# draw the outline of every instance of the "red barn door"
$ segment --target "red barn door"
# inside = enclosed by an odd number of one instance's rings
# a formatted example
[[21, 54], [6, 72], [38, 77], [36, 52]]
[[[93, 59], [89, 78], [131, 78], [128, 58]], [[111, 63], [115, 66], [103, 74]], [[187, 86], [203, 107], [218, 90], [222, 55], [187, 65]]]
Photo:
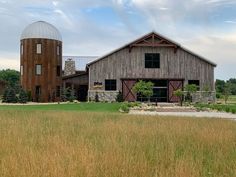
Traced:
[[123, 98], [126, 102], [127, 101], [131, 102], [136, 101], [137, 97], [135, 93], [133, 93], [132, 89], [135, 84], [136, 84], [136, 80], [122, 80], [122, 88]]
[[169, 83], [169, 90], [168, 88], [169, 92], [169, 102], [180, 102], [180, 98], [174, 95], [174, 91], [179, 90], [177, 89], [181, 89], [182, 91], [183, 87], [183, 80], [170, 80]]

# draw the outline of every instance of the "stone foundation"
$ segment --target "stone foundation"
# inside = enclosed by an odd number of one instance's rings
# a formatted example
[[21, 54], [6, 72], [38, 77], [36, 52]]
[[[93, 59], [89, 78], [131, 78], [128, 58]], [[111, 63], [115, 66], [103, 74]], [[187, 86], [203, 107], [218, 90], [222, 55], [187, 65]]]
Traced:
[[216, 93], [214, 92], [207, 92], [203, 91], [199, 91], [195, 93], [194, 92], [192, 99], [193, 103], [199, 103], [197, 102], [202, 103], [210, 103], [208, 102], [213, 103], [216, 101]]
[[88, 94], [89, 101], [96, 101], [96, 95], [98, 95], [98, 98], [99, 102], [116, 102], [117, 95], [119, 94], [119, 91], [112, 91], [96, 90], [90, 90], [89, 89]]
[[[96, 95], [98, 95], [98, 98], [99, 102], [116, 102], [117, 95], [119, 94], [119, 91], [113, 91], [95, 90], [89, 90], [88, 93], [88, 97], [89, 101], [96, 101]], [[199, 91], [195, 93], [194, 93], [192, 98], [193, 103], [209, 103], [214, 103], [216, 100], [216, 93], [214, 92], [209, 92]]]

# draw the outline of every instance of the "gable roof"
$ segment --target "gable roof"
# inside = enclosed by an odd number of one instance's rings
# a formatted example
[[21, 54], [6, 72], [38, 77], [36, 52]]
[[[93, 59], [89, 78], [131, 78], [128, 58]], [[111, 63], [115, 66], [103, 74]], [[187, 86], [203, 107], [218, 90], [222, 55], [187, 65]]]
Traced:
[[[180, 48], [186, 52], [193, 55], [210, 64], [214, 66], [214, 67], [218, 66], [215, 63], [191, 51], [190, 50], [183, 47], [178, 43], [154, 31], [153, 31], [127, 44], [126, 44], [119, 48], [114, 50], [103, 56], [87, 64], [87, 68], [88, 67], [93, 64], [123, 49], [129, 47], [130, 51], [131, 51], [133, 47], [141, 46], [145, 46], [164, 47], [172, 47], [175, 49], [175, 53], [177, 49]], [[151, 36], [152, 40], [153, 41], [147, 41], [146, 39], [150, 38]], [[156, 41], [155, 38], [159, 39], [159, 41]]]

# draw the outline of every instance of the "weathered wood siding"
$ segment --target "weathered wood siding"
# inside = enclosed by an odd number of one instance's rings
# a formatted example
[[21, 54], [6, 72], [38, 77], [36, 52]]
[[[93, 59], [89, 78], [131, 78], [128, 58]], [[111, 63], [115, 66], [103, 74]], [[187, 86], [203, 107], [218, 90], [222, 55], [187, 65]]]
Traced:
[[[41, 86], [40, 102], [48, 102], [53, 100], [48, 99], [55, 95], [57, 86], [61, 86], [62, 82], [62, 77], [57, 75], [57, 66], [60, 66], [60, 73], [62, 73], [62, 42], [60, 41], [48, 39], [38, 39], [25, 39], [21, 40], [21, 45], [23, 45], [23, 54], [21, 54], [20, 59], [21, 66], [23, 66], [23, 75], [21, 75], [21, 85], [24, 90], [31, 92], [32, 97], [33, 101], [36, 101], [35, 86]], [[42, 65], [42, 75], [36, 75], [35, 67], [37, 63], [38, 64]], [[36, 54], [36, 48], [37, 44], [42, 44], [41, 54]], [[60, 48], [60, 52], [58, 56], [57, 49], [58, 45]], [[60, 99], [58, 96], [54, 101], [59, 101]]]
[[84, 74], [82, 74], [75, 77], [65, 77], [62, 79], [63, 81], [64, 86], [66, 83], [72, 84], [76, 86], [83, 85], [88, 85], [88, 73]]
[[[214, 91], [214, 66], [203, 60], [187, 52], [180, 48], [175, 53], [173, 48], [147, 47], [134, 47], [130, 53], [129, 48], [125, 48], [105, 58], [94, 63], [89, 66], [89, 89], [93, 91], [93, 86], [94, 82], [103, 82], [103, 89], [105, 89], [105, 79], [117, 79], [117, 89], [120, 90], [122, 89], [121, 78], [141, 78], [164, 79], [184, 79], [185, 84], [187, 84], [189, 80], [200, 80], [200, 87], [201, 91], [207, 84]], [[160, 53], [160, 69], [145, 69], [145, 53]]]

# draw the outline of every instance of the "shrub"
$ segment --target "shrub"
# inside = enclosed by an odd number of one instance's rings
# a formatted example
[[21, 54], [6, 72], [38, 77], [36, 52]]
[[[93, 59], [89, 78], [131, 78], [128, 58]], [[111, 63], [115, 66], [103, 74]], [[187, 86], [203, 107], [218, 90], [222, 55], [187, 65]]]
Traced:
[[125, 102], [121, 104], [120, 110], [123, 112], [128, 113], [130, 109], [129, 103]]
[[123, 102], [124, 101], [123, 96], [121, 92], [119, 92], [116, 98], [116, 101], [119, 102]]
[[236, 109], [231, 109], [231, 113], [236, 114]]
[[227, 113], [230, 112], [230, 108], [228, 107], [226, 107], [225, 110]]
[[222, 94], [217, 92], [216, 95], [217, 100], [218, 99], [222, 98]]
[[61, 98], [62, 101], [68, 101], [72, 102], [76, 99], [75, 94], [75, 93], [74, 89], [72, 89], [68, 87], [69, 88], [64, 88], [62, 89]]
[[7, 92], [6, 95], [6, 101], [4, 102], [9, 103], [17, 103], [18, 100], [14, 89], [12, 88], [6, 89], [9, 90], [5, 92]]
[[3, 103], [7, 103], [7, 99], [8, 89], [9, 88], [5, 89], [2, 97], [2, 101]]
[[97, 91], [95, 97], [95, 102], [99, 102], [99, 97]]
[[28, 96], [26, 92], [22, 89], [21, 89], [19, 93], [19, 100], [18, 98], [19, 102], [20, 103], [27, 103], [28, 99]]

